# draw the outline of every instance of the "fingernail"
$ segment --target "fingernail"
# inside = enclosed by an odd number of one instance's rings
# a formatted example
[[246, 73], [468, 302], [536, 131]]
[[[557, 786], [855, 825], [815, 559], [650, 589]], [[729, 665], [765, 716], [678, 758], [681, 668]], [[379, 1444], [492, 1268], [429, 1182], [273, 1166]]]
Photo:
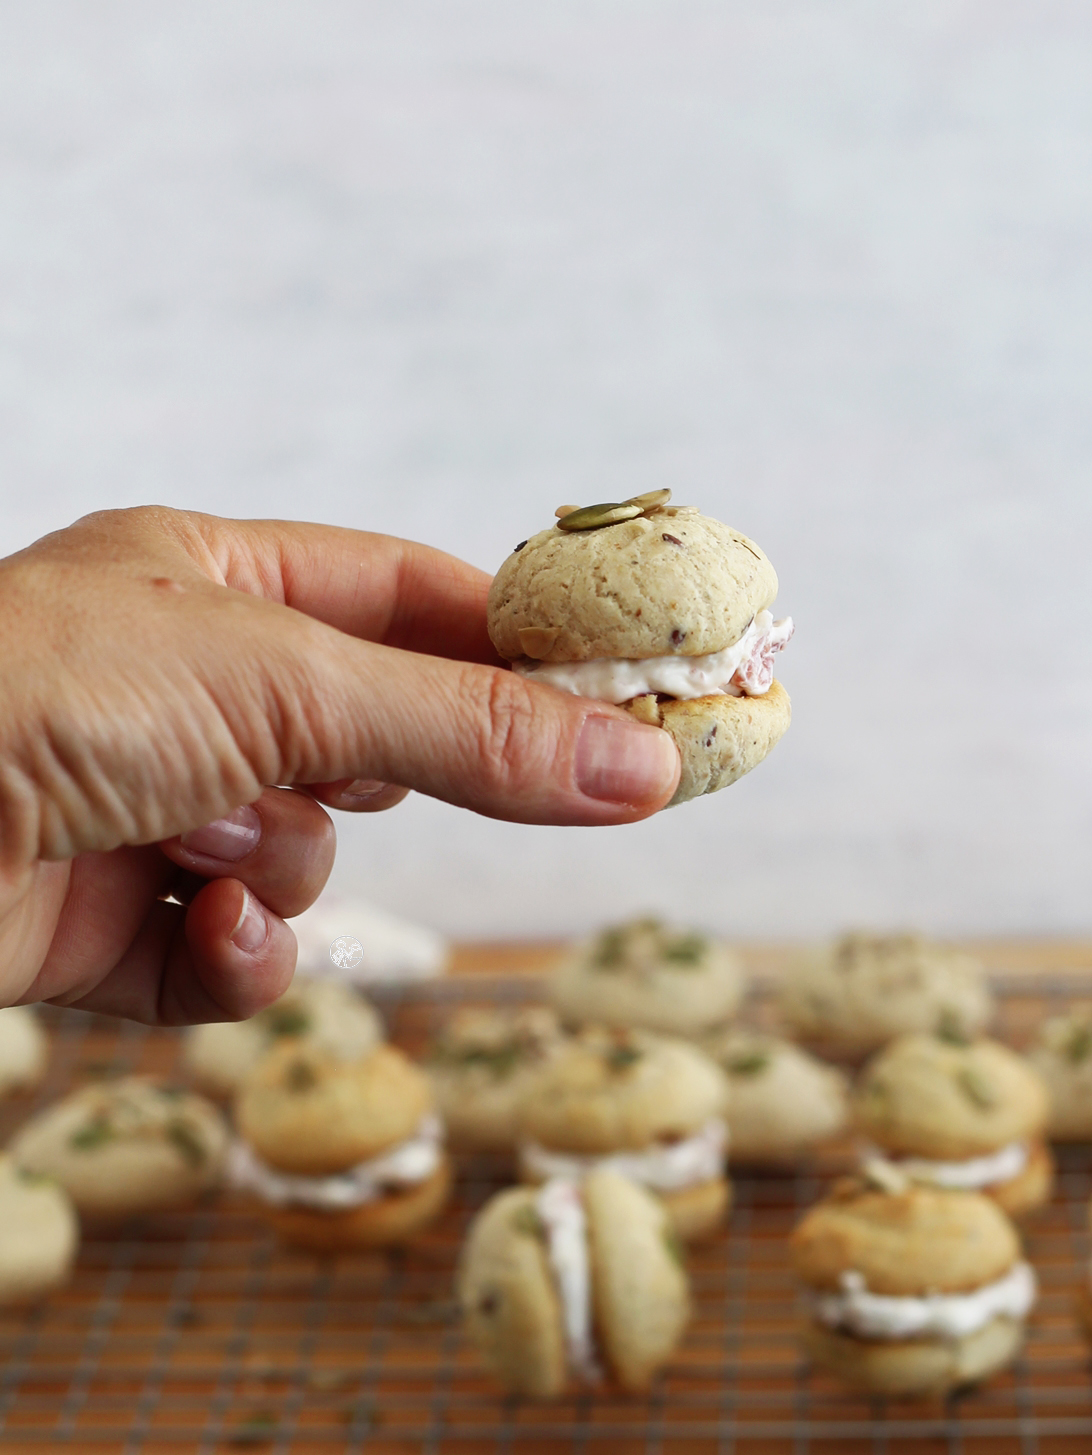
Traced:
[[235, 947], [247, 953], [254, 953], [264, 944], [269, 932], [269, 921], [264, 909], [261, 905], [248, 891], [244, 890], [244, 902], [239, 918], [230, 936], [231, 941]]
[[341, 790], [340, 797], [361, 800], [373, 798], [385, 790], [389, 786], [385, 781], [373, 780], [353, 780]]
[[180, 839], [181, 846], [194, 853], [227, 862], [238, 862], [252, 852], [260, 843], [262, 828], [261, 817], [251, 806], [243, 806], [220, 819], [183, 834]]
[[638, 805], [666, 796], [674, 781], [678, 767], [678, 754], [672, 739], [662, 729], [598, 715], [588, 715], [581, 729], [575, 753], [575, 775], [578, 788], [586, 796], [603, 801]]

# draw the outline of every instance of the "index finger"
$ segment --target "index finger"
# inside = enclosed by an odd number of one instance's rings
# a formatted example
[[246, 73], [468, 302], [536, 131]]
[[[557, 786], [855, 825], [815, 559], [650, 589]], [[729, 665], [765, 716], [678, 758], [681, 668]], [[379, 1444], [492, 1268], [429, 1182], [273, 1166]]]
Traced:
[[192, 517], [227, 586], [279, 601], [352, 636], [429, 655], [496, 665], [499, 659], [486, 630], [485, 605], [491, 579], [488, 574], [442, 551], [390, 536], [304, 522], [226, 520], [196, 514]]

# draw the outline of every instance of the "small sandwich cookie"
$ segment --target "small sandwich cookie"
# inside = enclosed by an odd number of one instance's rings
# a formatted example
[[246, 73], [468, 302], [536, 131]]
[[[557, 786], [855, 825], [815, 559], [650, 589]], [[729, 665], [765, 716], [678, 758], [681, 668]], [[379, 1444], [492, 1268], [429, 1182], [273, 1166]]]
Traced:
[[775, 621], [769, 609], [778, 593], [777, 577], [768, 559], [753, 541], [693, 508], [668, 506], [671, 492], [663, 488], [616, 504], [558, 508], [558, 524], [521, 542], [496, 573], [487, 601], [487, 626], [494, 645], [520, 675], [582, 697], [625, 706], [639, 720], [666, 730], [679, 750], [683, 768], [673, 805], [730, 785], [762, 761], [790, 725], [790, 699], [774, 677], [774, 660], [793, 634], [791, 618]]
[[385, 1038], [380, 1016], [364, 998], [349, 985], [333, 980], [296, 979], [281, 998], [252, 1018], [242, 1022], [205, 1024], [191, 1028], [185, 1036], [182, 1064], [200, 1090], [218, 1099], [231, 1100], [252, 1067], [270, 1047], [282, 1039], [314, 1044], [347, 1061], [359, 1059]]
[[810, 1316], [802, 1335], [812, 1361], [863, 1393], [892, 1397], [927, 1397], [981, 1380], [1013, 1361], [1022, 1343], [1025, 1321], [1036, 1298], [1036, 1279], [1030, 1265], [1022, 1260], [1017, 1232], [996, 1204], [979, 1194], [913, 1186], [879, 1163], [871, 1171], [887, 1190], [862, 1179], [845, 1179], [799, 1223], [789, 1242], [794, 1270], [810, 1291]]
[[1092, 1006], [1074, 1006], [1065, 1014], [1047, 1019], [1040, 1027], [1026, 1057], [1047, 1086], [1050, 1101], [1050, 1113], [1047, 1130], [1051, 1141], [1092, 1141]]
[[562, 957], [551, 979], [551, 997], [561, 1016], [570, 1024], [596, 1024], [622, 1028], [641, 1028], [679, 1036], [694, 1036], [729, 1021], [737, 1009], [745, 986], [740, 960], [727, 946], [694, 931], [669, 927], [651, 917], [607, 929]]
[[598, 1167], [607, 1167], [656, 1192], [667, 1207], [677, 1234], [688, 1241], [709, 1235], [723, 1223], [731, 1196], [724, 1169], [727, 1141], [725, 1111], [728, 1083], [717, 1065], [698, 1048], [686, 1042], [643, 1032], [610, 1032], [594, 1027], [573, 1038], [530, 1082], [520, 1111], [520, 1173], [525, 1181], [542, 1182], [558, 1177], [579, 1181]]
[[439, 1214], [448, 1198], [451, 1182], [450, 1164], [442, 1149], [442, 1125], [434, 1111], [429, 1080], [403, 1053], [383, 1044], [358, 1061], [347, 1062], [314, 1045], [281, 1043], [267, 1053], [246, 1078], [234, 1102], [240, 1138], [232, 1149], [231, 1173], [235, 1184], [259, 1197], [274, 1228], [289, 1242], [321, 1252], [394, 1245], [410, 1240]]
[[737, 1029], [704, 1039], [699, 1043], [719, 1063], [729, 1080], [730, 1090], [727, 1107], [731, 1164], [778, 1167], [788, 1166], [845, 1131], [849, 1119], [846, 1076], [788, 1041], [752, 1030]]
[[780, 1000], [781, 1012], [796, 1037], [835, 1058], [857, 1062], [898, 1035], [915, 1031], [943, 1031], [966, 1036], [977, 1034], [989, 1020], [993, 1006], [981, 963], [969, 955], [909, 933], [883, 937], [853, 932], [825, 949], [812, 951], [799, 958], [784, 983]]
[[432, 1047], [427, 1066], [439, 1113], [446, 1129], [447, 1141], [455, 1150], [505, 1152], [516, 1148], [519, 1109], [529, 1078], [562, 1044], [563, 1036], [555, 1014], [546, 1007], [533, 1006], [514, 1009], [463, 1009], [454, 1015]]
[[181, 1207], [220, 1182], [228, 1143], [227, 1128], [219, 1111], [201, 1097], [140, 1075], [83, 1087], [34, 1117], [17, 1133], [9, 1148], [14, 1163], [23, 1171], [52, 1178], [65, 1189], [81, 1214], [96, 1218], [117, 1219]]
[[48, 1058], [48, 1039], [34, 1011], [25, 1005], [0, 1009], [0, 1096], [36, 1086], [44, 1076]]
[[1053, 1179], [1053, 1161], [1043, 1139], [1048, 1112], [1047, 1090], [1028, 1062], [1005, 1046], [985, 1038], [969, 1042], [935, 1036], [913, 1035], [898, 1038], [866, 1066], [852, 1095], [854, 1120], [869, 1144], [894, 1161], [913, 1180], [942, 1188], [980, 1191], [989, 1195], [1014, 1219], [1025, 1216], [1049, 1201]]
[[536, 1189], [512, 1189], [495, 1195], [473, 1220], [460, 1260], [456, 1287], [469, 1337], [506, 1391], [539, 1400], [556, 1397], [572, 1384], [595, 1385], [608, 1375], [628, 1391], [643, 1391], [677, 1345], [690, 1315], [689, 1284], [664, 1207], [642, 1189], [611, 1170], [599, 1169], [579, 1184], [555, 1179]]
[[78, 1221], [72, 1202], [64, 1190], [51, 1180], [20, 1170], [8, 1155], [0, 1155], [0, 1306], [18, 1305], [34, 1301], [67, 1282], [70, 1276], [78, 1247]]

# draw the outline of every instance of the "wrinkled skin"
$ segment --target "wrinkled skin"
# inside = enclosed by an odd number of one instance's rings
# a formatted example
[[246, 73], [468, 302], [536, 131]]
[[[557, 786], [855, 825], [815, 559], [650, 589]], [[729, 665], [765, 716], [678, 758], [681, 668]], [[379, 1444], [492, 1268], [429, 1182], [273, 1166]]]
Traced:
[[[412, 788], [488, 815], [529, 823], [608, 824], [638, 820], [667, 803], [678, 775], [677, 756], [664, 733], [629, 722], [620, 710], [562, 695], [499, 669], [485, 629], [486, 574], [438, 552], [387, 537], [311, 525], [232, 521], [154, 507], [92, 515], [0, 562], [0, 1004], [46, 1000], [168, 1025], [250, 1016], [281, 993], [292, 973], [297, 947], [285, 920], [315, 900], [332, 865], [336, 835], [326, 807], [365, 812], [391, 808]], [[218, 837], [193, 832], [228, 818]]]

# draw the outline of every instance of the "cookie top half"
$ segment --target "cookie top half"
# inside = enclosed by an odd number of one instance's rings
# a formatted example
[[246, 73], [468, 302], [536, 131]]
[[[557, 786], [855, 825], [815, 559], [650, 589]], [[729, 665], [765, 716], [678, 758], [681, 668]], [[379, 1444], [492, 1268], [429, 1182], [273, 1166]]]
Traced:
[[683, 1041], [642, 1032], [609, 1032], [596, 1028], [575, 1037], [529, 1080], [520, 1107], [521, 1134], [555, 1151], [593, 1154], [644, 1149], [654, 1142], [676, 1140], [694, 1134], [712, 1117], [723, 1116], [728, 1084], [719, 1067], [697, 1047]]
[[779, 587], [774, 569], [761, 549], [746, 537], [693, 508], [664, 506], [654, 512], [597, 529], [569, 531], [556, 526], [532, 536], [507, 558], [496, 575], [489, 594], [487, 612], [488, 632], [499, 654], [510, 661], [529, 657], [546, 663], [579, 662], [602, 658], [644, 659], [669, 655], [698, 656], [720, 651], [738, 641], [754, 616], [774, 601]]
[[376, 1010], [353, 988], [333, 979], [309, 980], [298, 976], [286, 992], [273, 1004], [246, 1021], [206, 1024], [193, 1027], [187, 1034], [183, 1054], [184, 1065], [201, 1089], [216, 1097], [230, 1098], [260, 1056], [281, 1039], [317, 1044], [346, 1062], [361, 1058], [383, 1039], [384, 1028]]
[[837, 1291], [843, 1273], [860, 1273], [871, 1292], [898, 1297], [969, 1291], [1002, 1278], [1020, 1257], [1019, 1236], [999, 1206], [980, 1194], [914, 1186], [897, 1193], [880, 1191], [856, 1179], [845, 1179], [803, 1217], [789, 1240], [792, 1262], [799, 1277], [816, 1290]]
[[700, 1045], [722, 1066], [731, 1084], [728, 1112], [731, 1156], [737, 1161], [776, 1162], [843, 1132], [848, 1116], [847, 1080], [840, 1070], [821, 1061], [789, 1041], [747, 1028], [732, 1028], [701, 1039]]
[[401, 1052], [385, 1043], [357, 1061], [346, 1062], [323, 1048], [307, 1044], [282, 1043], [274, 1047], [256, 1064], [241, 1086], [234, 1106], [240, 1132], [264, 1161], [282, 1171], [307, 1176], [328, 1176], [376, 1156], [413, 1135], [433, 1104], [428, 1078]]
[[898, 1038], [867, 1065], [853, 1094], [854, 1118], [865, 1135], [886, 1151], [936, 1160], [960, 1160], [987, 1154], [1011, 1142], [1021, 1142], [1042, 1135], [1048, 1115], [1048, 1096], [1040, 1077], [1026, 1060], [1002, 1044], [984, 1038], [966, 1043], [918, 1033]]
[[228, 1141], [228, 1131], [220, 1112], [202, 1097], [161, 1083], [150, 1077], [133, 1075], [82, 1087], [32, 1117], [15, 1136], [9, 1149], [16, 1164], [25, 1171], [53, 1177], [65, 1187], [81, 1209], [107, 1213], [170, 1203], [219, 1180]]
[[991, 1014], [992, 1003], [983, 967], [977, 959], [949, 946], [933, 943], [916, 934], [876, 935], [856, 932], [846, 935], [832, 945], [801, 954], [782, 988], [781, 1006], [787, 1020], [803, 1037], [828, 1042], [851, 1053], [872, 1049], [899, 1033], [947, 1028], [969, 1035], [981, 1030]]
[[691, 1035], [727, 1020], [737, 1009], [745, 984], [739, 957], [724, 943], [692, 930], [669, 926], [655, 919], [646, 918], [611, 927], [565, 953], [555, 968], [549, 991], [555, 1005], [566, 1021], [623, 1027], [638, 1026], [668, 1034]]

